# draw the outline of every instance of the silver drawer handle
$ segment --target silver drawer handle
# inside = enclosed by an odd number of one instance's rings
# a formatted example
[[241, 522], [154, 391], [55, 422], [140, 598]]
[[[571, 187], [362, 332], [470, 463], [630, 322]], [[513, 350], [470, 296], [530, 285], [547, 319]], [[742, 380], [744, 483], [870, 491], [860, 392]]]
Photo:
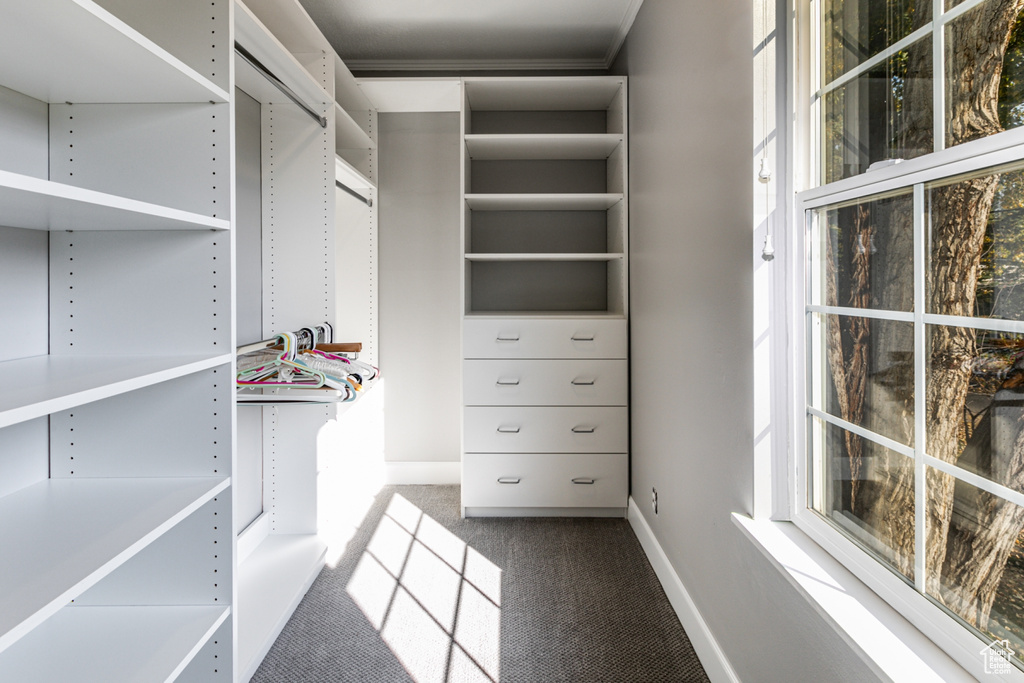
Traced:
[[502, 380], [498, 379], [495, 385], [502, 386], [517, 386], [521, 383], [518, 379], [512, 380]]
[[522, 478], [516, 477], [499, 477], [497, 480], [498, 483], [503, 484], [519, 484]]
[[513, 337], [503, 337], [499, 335], [496, 339], [497, 342], [518, 342], [521, 338], [517, 335]]
[[573, 379], [571, 382], [572, 385], [579, 386], [592, 386], [596, 384], [596, 380], [588, 380], [590, 381], [585, 380]]
[[591, 478], [580, 477], [572, 479], [572, 483], [576, 484], [587, 485], [592, 485], [595, 483], [595, 479]]
[[520, 432], [520, 427], [516, 426], [517, 427], [507, 427], [499, 426], [497, 429], [497, 433], [517, 434]]
[[571, 338], [572, 341], [577, 342], [591, 342], [595, 341], [595, 335], [583, 336], [573, 335]]
[[577, 426], [572, 428], [572, 433], [583, 434], [591, 434], [596, 431], [596, 427], [587, 427]]

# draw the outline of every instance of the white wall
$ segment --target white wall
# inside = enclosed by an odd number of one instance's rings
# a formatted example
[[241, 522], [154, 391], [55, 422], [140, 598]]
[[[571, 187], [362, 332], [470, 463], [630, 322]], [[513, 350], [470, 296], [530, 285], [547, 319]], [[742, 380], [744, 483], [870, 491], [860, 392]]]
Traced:
[[[731, 522], [730, 513], [753, 511], [755, 289], [754, 268], [764, 239], [755, 235], [752, 184], [754, 88], [752, 4], [745, 0], [645, 0], [615, 69], [630, 76], [630, 174], [632, 495], [737, 675], [744, 681], [864, 681], [876, 679], [861, 660], [768, 563]], [[654, 516], [649, 503], [652, 486], [659, 491], [659, 513]]]
[[461, 454], [461, 346], [459, 321], [462, 315], [460, 222], [460, 122], [458, 113], [380, 113], [379, 118], [379, 156], [380, 364], [385, 394], [385, 460], [390, 461], [459, 461]]

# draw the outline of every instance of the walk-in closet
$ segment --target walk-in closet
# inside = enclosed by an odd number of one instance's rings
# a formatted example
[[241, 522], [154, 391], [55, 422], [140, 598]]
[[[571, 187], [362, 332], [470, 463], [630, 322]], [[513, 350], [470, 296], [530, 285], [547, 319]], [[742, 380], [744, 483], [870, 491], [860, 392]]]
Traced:
[[[462, 483], [461, 516], [625, 516], [628, 492], [628, 268], [627, 93], [625, 76], [355, 78], [297, 0], [190, 0], [175, 3], [120, 0], [0, 1], [0, 572], [0, 681], [249, 681], [329, 557], [348, 540], [331, 536], [358, 458], [393, 483]], [[439, 200], [450, 220], [423, 223], [420, 230], [443, 230], [451, 246], [436, 264], [456, 294], [430, 324], [453, 343], [454, 375], [442, 378], [449, 402], [434, 415], [455, 437], [443, 463], [387, 461], [385, 423], [393, 430], [440, 386], [425, 387], [414, 372], [430, 373], [431, 339], [378, 310], [382, 294], [402, 273], [380, 269], [378, 227], [390, 197], [412, 215]], [[395, 181], [379, 187], [383, 128], [397, 160], [427, 144], [422, 116], [443, 116], [450, 190], [429, 200]], [[386, 353], [394, 354], [394, 399], [388, 404]], [[381, 328], [398, 330], [388, 345]]]

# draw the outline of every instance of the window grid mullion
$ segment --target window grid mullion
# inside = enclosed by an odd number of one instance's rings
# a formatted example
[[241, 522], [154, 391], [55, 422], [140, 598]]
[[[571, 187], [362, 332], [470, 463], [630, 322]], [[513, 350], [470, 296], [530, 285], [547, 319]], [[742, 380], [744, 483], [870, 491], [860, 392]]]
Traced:
[[913, 236], [914, 256], [914, 409], [915, 533], [914, 580], [916, 590], [924, 595], [926, 588], [926, 546], [925, 529], [927, 494], [924, 458], [926, 445], [926, 360], [927, 346], [924, 326], [925, 292], [926, 245], [925, 232], [927, 222], [924, 184], [915, 184], [913, 190], [914, 232]]
[[914, 449], [882, 435], [812, 406], [808, 404], [807, 409], [808, 414], [823, 421], [850, 432], [867, 440], [882, 446], [909, 459], [913, 459], [915, 455]]
[[816, 94], [819, 98], [827, 93], [851, 82], [906, 48], [929, 34], [935, 22], [930, 22], [862, 62], [855, 67], [837, 77], [829, 83], [822, 86]]
[[933, 62], [932, 66], [933, 82], [933, 148], [935, 152], [941, 152], [945, 147], [945, 22], [942, 21], [944, 0], [932, 0], [932, 14], [933, 20], [931, 24], [933, 28], [932, 45]]

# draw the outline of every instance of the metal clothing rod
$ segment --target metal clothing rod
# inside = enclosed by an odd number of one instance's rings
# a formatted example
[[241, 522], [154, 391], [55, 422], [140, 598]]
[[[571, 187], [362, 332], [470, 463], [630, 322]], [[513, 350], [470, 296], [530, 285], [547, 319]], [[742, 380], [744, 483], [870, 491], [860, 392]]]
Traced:
[[363, 196], [354, 190], [345, 185], [339, 181], [336, 180], [336, 186], [344, 191], [348, 194], [361, 201], [368, 206], [372, 208], [372, 200]]
[[237, 42], [235, 42], [235, 51], [240, 56], [294, 103], [304, 111], [318, 123], [322, 128], [326, 128], [328, 124], [327, 119], [319, 114], [313, 109], [307, 105], [284, 83], [279, 79], [266, 67], [261, 63], [249, 52]]

